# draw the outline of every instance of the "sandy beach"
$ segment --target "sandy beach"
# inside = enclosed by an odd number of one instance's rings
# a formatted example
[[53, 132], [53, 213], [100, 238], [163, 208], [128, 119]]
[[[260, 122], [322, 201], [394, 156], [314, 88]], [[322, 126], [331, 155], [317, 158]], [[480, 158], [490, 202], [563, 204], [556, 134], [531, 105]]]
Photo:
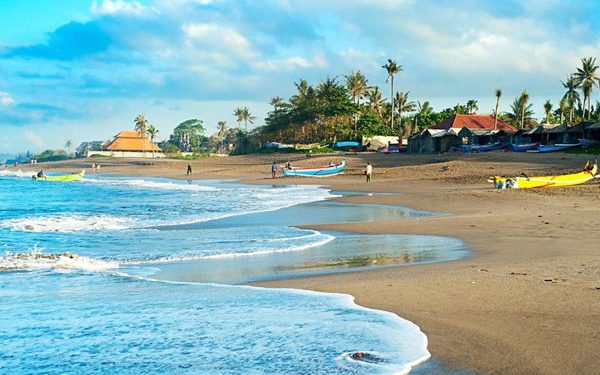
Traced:
[[[428, 234], [458, 237], [472, 250], [472, 256], [458, 261], [262, 283], [261, 286], [298, 288], [352, 294], [360, 305], [393, 312], [419, 325], [429, 338], [429, 349], [434, 357], [450, 368], [488, 374], [594, 374], [600, 371], [600, 282], [600, 210], [600, 180], [580, 186], [539, 190], [495, 190], [485, 181], [489, 175], [550, 174], [573, 172], [581, 169], [587, 159], [585, 155], [558, 154], [544, 155], [494, 152], [487, 154], [405, 155], [360, 154], [346, 156], [349, 165], [344, 175], [325, 179], [270, 179], [270, 164], [274, 160], [282, 164], [288, 160], [297, 165], [320, 164], [339, 160], [340, 156], [325, 156], [306, 158], [300, 155], [280, 155], [210, 158], [192, 161], [194, 179], [242, 179], [248, 183], [319, 184], [333, 189], [388, 193], [346, 197], [349, 202], [400, 205], [417, 209], [451, 214], [398, 222], [342, 223], [313, 227], [367, 233]], [[42, 165], [48, 170], [75, 171], [100, 162], [102, 173], [110, 173], [185, 178], [186, 160], [124, 160], [103, 159], [86, 159]], [[373, 182], [366, 185], [362, 172], [367, 161], [375, 166]]]

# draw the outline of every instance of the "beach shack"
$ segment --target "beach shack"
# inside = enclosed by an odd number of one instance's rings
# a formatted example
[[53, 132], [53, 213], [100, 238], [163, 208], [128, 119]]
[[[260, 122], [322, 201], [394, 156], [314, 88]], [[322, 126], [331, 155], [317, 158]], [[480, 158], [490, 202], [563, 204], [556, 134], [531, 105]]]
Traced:
[[483, 144], [500, 141], [505, 142], [509, 140], [511, 135], [518, 131], [517, 129], [502, 120], [498, 119], [496, 125], [494, 116], [490, 115], [468, 115], [456, 114], [444, 121], [425, 130], [418, 135], [409, 137], [407, 151], [415, 153], [432, 153], [447, 152], [454, 148], [462, 145]]
[[122, 131], [115, 135], [113, 140], [100, 151], [87, 151], [86, 156], [88, 157], [96, 155], [102, 156], [117, 157], [150, 158], [164, 158], [165, 156], [161, 148], [152, 142], [146, 137], [141, 135], [135, 131]]

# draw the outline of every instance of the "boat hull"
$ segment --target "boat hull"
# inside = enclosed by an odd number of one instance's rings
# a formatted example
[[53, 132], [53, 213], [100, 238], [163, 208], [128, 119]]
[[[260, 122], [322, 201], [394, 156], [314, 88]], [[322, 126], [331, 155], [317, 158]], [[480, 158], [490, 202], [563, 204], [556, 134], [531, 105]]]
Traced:
[[501, 149], [505, 146], [504, 145], [503, 143], [497, 142], [497, 143], [481, 145], [460, 145], [459, 150], [466, 153], [473, 152], [485, 152], [497, 150]]
[[494, 176], [491, 182], [493, 182], [495, 187], [500, 189], [507, 188], [516, 188], [520, 189], [527, 188], [540, 188], [553, 187], [570, 186], [582, 184], [594, 179], [598, 169], [597, 165], [595, 163], [590, 170], [584, 171], [577, 173], [564, 175], [552, 176], [519, 177], [506, 177]]
[[544, 145], [538, 145], [537, 148], [537, 152], [541, 153], [552, 152], [562, 151], [570, 149], [579, 146], [579, 143], [575, 144], [566, 144]]
[[342, 173], [346, 165], [346, 161], [342, 161], [340, 164], [331, 166], [317, 167], [297, 167], [285, 168], [283, 171], [283, 175], [286, 177], [302, 176], [309, 177], [323, 177], [336, 175]]
[[41, 177], [33, 176], [33, 179], [37, 181], [52, 181], [69, 182], [78, 180], [83, 177], [84, 177], [85, 173], [83, 170], [82, 172], [74, 174], [69, 175], [57, 176], [49, 176]]
[[511, 147], [511, 151], [516, 152], [524, 152], [530, 150], [536, 149], [538, 145], [538, 143], [528, 143], [526, 144], [511, 144], [510, 149]]

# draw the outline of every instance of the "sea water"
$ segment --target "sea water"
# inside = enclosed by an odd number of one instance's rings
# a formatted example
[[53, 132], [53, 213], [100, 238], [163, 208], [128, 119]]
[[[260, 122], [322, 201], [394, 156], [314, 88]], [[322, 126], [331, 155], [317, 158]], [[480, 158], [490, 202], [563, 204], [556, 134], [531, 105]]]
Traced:
[[[292, 225], [326, 220], [320, 215], [309, 215], [312, 209], [333, 212], [330, 222], [342, 219], [340, 211], [357, 211], [336, 202], [327, 209], [321, 203], [334, 197], [326, 188], [294, 186], [251, 186], [226, 183], [104, 177], [94, 176], [75, 183], [32, 181], [26, 173], [0, 172], [0, 276], [0, 372], [17, 374], [42, 373], [95, 373], [138, 374], [158, 373], [254, 374], [275, 373], [306, 374], [373, 374], [402, 373], [429, 357], [426, 337], [416, 325], [389, 313], [362, 308], [354, 304], [350, 296], [286, 290], [272, 290], [230, 284], [287, 275], [311, 274], [311, 266], [326, 260], [353, 256], [350, 244], [366, 240], [346, 234], [299, 229]], [[435, 251], [424, 260], [463, 257], [461, 245], [446, 238], [433, 244], [425, 238], [404, 238], [404, 251]], [[194, 268], [218, 270], [213, 278], [185, 282]], [[370, 249], [400, 238], [374, 238], [355, 249]], [[365, 221], [375, 211], [389, 208], [373, 206], [352, 219]], [[392, 219], [421, 214], [404, 210], [387, 212]], [[368, 353], [363, 359], [353, 359], [353, 352]], [[181, 267], [175, 272], [164, 272], [175, 265]], [[236, 275], [221, 279], [215, 275]], [[335, 253], [342, 247], [347, 253]]]

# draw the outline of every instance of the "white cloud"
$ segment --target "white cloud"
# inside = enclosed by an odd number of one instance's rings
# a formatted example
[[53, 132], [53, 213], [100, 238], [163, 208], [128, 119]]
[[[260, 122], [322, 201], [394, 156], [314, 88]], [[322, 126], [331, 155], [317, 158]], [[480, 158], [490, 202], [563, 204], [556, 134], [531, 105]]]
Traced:
[[0, 92], [0, 106], [8, 106], [14, 104], [15, 101], [14, 100], [10, 95], [9, 93], [5, 92]]
[[24, 136], [26, 140], [27, 140], [34, 146], [38, 148], [42, 148], [45, 144], [45, 143], [42, 137], [30, 130], [28, 130], [24, 132]]
[[91, 8], [92, 13], [99, 16], [106, 15], [112, 15], [121, 14], [134, 15], [138, 16], [142, 15], [150, 10], [150, 8], [144, 7], [141, 3], [137, 1], [127, 2], [123, 0], [103, 0], [100, 6], [97, 1], [93, 1]]

